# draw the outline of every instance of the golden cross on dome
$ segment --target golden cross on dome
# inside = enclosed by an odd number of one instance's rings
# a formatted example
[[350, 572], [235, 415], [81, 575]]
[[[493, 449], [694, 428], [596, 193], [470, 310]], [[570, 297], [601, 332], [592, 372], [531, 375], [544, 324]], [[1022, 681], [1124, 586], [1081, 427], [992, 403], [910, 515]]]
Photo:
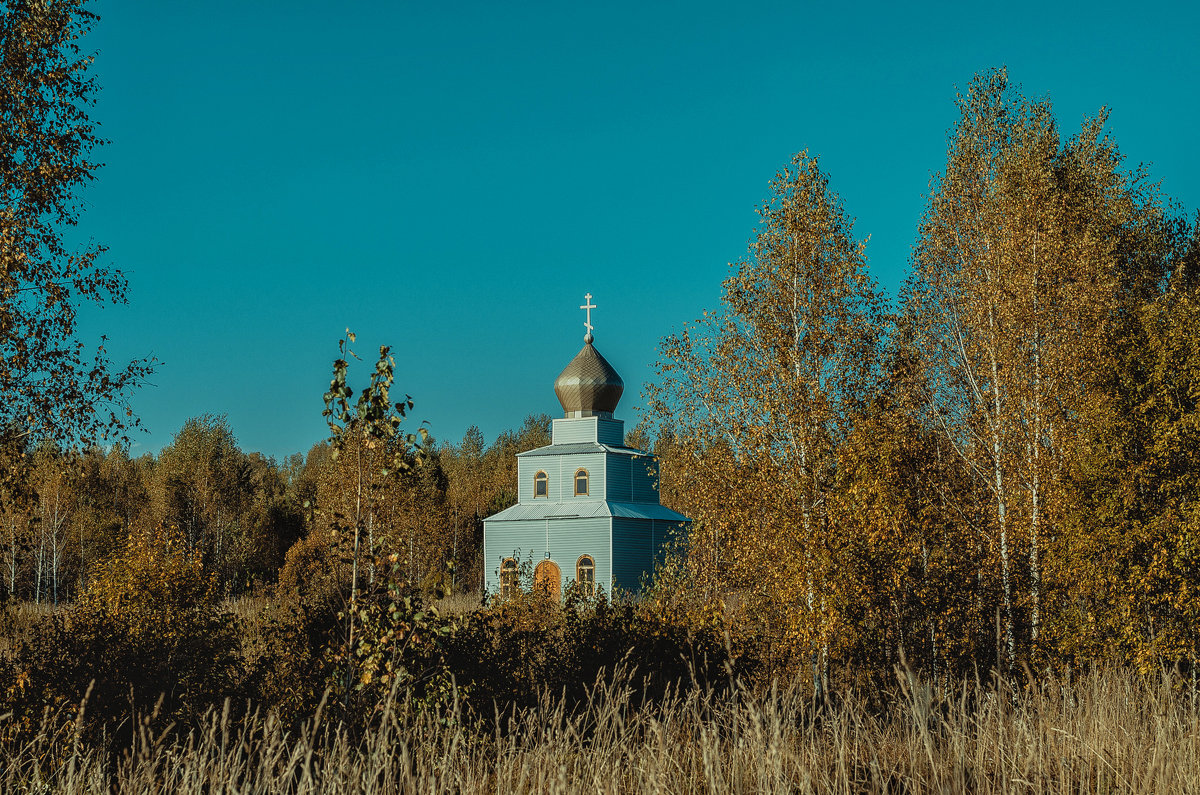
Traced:
[[586, 310], [586, 319], [584, 324], [586, 329], [585, 342], [590, 343], [593, 339], [592, 331], [593, 326], [590, 320], [590, 313], [592, 309], [597, 308], [591, 301], [592, 297], [589, 291], [585, 296], [585, 304], [580, 306], [580, 309]]

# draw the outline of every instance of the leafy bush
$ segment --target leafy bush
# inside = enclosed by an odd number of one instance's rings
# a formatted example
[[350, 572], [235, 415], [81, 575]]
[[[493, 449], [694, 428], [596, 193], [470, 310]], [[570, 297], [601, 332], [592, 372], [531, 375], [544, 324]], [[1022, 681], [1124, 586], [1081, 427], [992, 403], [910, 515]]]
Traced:
[[247, 662], [247, 694], [254, 703], [272, 708], [285, 726], [295, 727], [314, 713], [330, 682], [332, 667], [327, 650], [335, 644], [339, 626], [337, 605], [328, 595], [306, 596], [294, 591], [284, 590], [269, 608], [268, 615], [255, 627], [254, 644], [259, 653]]
[[468, 616], [447, 639], [449, 663], [475, 717], [486, 722], [496, 714], [494, 710], [534, 706], [545, 691], [563, 694], [567, 706], [585, 703], [590, 687], [622, 669], [632, 670], [636, 701], [656, 701], [675, 685], [695, 682], [721, 690], [729, 684], [733, 674], [745, 674], [753, 667], [749, 658], [734, 659], [722, 634], [711, 627], [699, 632], [685, 626], [661, 624], [643, 602], [610, 599], [602, 593], [588, 598], [572, 586], [562, 601], [533, 592], [521, 592], [510, 598], [493, 600], [488, 606]]
[[46, 712], [62, 715], [63, 724], [77, 724], [93, 735], [119, 715], [130, 711], [157, 715], [164, 721], [185, 721], [238, 692], [243, 679], [238, 628], [232, 616], [218, 608], [215, 578], [187, 554], [181, 535], [171, 527], [132, 532], [122, 550], [99, 568], [81, 599], [65, 611], [55, 614], [17, 648], [10, 662], [11, 677], [0, 702], [0, 712], [11, 710], [14, 718], [5, 729], [11, 735], [35, 730]]

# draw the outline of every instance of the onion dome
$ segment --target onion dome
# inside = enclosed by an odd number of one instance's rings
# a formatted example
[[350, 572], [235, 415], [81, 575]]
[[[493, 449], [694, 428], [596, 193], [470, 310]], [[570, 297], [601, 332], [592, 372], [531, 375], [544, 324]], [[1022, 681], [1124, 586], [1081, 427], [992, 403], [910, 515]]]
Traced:
[[554, 389], [567, 417], [587, 417], [594, 416], [611, 417], [623, 392], [623, 381], [615, 370], [592, 345], [591, 333], [585, 336], [585, 345], [555, 380]]

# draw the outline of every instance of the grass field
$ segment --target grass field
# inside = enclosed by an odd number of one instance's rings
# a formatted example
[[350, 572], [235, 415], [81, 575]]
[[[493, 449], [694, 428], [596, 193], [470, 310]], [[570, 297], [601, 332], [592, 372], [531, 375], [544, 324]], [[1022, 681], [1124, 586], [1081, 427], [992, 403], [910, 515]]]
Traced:
[[256, 713], [236, 722], [220, 711], [207, 714], [202, 727], [172, 739], [142, 730], [132, 750], [111, 759], [99, 750], [73, 746], [69, 730], [12, 751], [0, 761], [0, 788], [4, 791], [73, 792], [448, 792], [465, 793], [628, 792], [1013, 793], [1193, 793], [1200, 779], [1200, 727], [1195, 694], [1179, 679], [1147, 679], [1123, 672], [1095, 672], [1073, 680], [1049, 678], [1022, 689], [1003, 681], [964, 683], [943, 697], [909, 674], [899, 674], [894, 690], [874, 708], [846, 693], [833, 704], [815, 704], [800, 696], [800, 687], [775, 687], [759, 693], [739, 688], [731, 699], [693, 688], [649, 707], [631, 703], [627, 676], [595, 686], [588, 708], [568, 715], [560, 701], [546, 694], [537, 708], [504, 718], [499, 732], [476, 731], [458, 714], [418, 714], [403, 702], [385, 704], [376, 729], [359, 740], [316, 716], [300, 730], [288, 734], [272, 716]]

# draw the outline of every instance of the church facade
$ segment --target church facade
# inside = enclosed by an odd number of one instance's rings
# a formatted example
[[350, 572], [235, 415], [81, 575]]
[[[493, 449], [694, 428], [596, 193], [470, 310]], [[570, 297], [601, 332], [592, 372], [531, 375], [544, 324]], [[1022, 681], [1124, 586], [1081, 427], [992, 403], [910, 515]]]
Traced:
[[586, 593], [622, 591], [636, 593], [649, 578], [668, 541], [680, 534], [690, 520], [661, 505], [658, 492], [659, 472], [657, 459], [649, 453], [625, 446], [623, 422], [613, 416], [624, 386], [616, 371], [593, 346], [590, 293], [583, 308], [589, 310], [583, 348], [557, 377], [554, 387], [565, 416], [553, 420], [551, 445], [518, 454], [518, 503], [484, 520], [485, 585], [489, 593], [504, 595], [528, 584], [556, 595], [572, 580]]

